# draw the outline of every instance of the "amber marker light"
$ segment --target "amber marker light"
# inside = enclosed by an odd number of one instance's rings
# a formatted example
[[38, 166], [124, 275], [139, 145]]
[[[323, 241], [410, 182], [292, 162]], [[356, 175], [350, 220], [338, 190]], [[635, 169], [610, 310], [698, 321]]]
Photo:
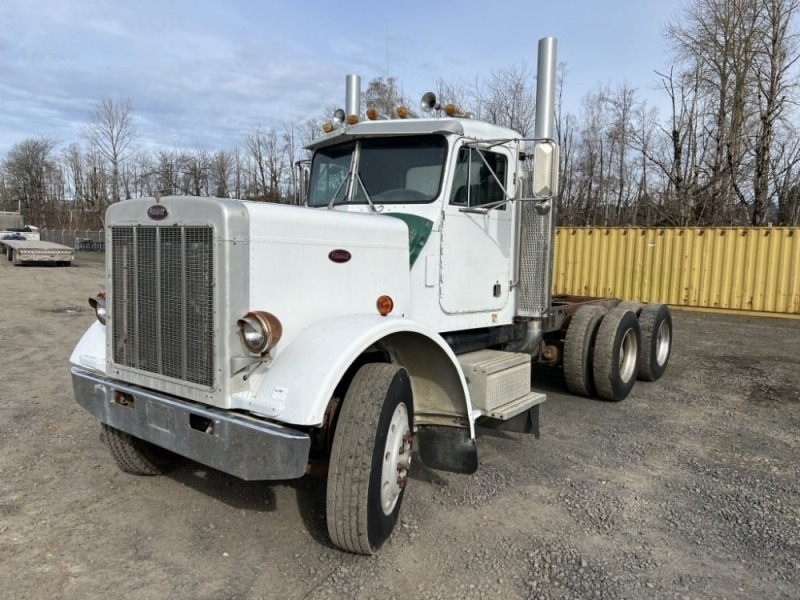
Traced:
[[457, 108], [455, 104], [450, 103], [445, 106], [444, 110], [447, 116], [452, 117], [456, 112]]
[[324, 133], [330, 133], [332, 132], [334, 128], [332, 123], [330, 122], [326, 122], [322, 125], [322, 129]]
[[396, 112], [397, 116], [401, 119], [406, 119], [409, 115], [409, 111], [407, 107], [403, 106], [399, 106], [398, 108], [397, 106]]
[[352, 125], [356, 125], [354, 124], [358, 123], [359, 119], [358, 115], [352, 114], [347, 116], [346, 120], [347, 124]]
[[393, 301], [391, 297], [387, 295], [381, 295], [377, 300], [376, 304], [378, 311], [381, 316], [386, 316], [392, 311], [393, 307]]
[[368, 108], [366, 111], [366, 115], [369, 120], [376, 120], [378, 115], [378, 113], [377, 109], [373, 108]]

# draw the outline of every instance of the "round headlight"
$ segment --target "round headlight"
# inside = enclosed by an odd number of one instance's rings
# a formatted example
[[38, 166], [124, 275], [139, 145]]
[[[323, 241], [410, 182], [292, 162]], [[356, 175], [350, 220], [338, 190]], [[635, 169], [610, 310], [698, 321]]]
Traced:
[[106, 324], [107, 316], [106, 301], [105, 292], [99, 292], [95, 297], [89, 299], [89, 304], [95, 311], [96, 316], [99, 322], [104, 325]]
[[256, 320], [250, 318], [246, 318], [241, 320], [239, 324], [243, 342], [249, 351], [256, 353], [262, 353], [267, 344], [267, 338], [265, 333]]
[[261, 311], [255, 311], [249, 313], [237, 322], [240, 332], [242, 343], [249, 352], [263, 355], [268, 353], [279, 341], [282, 333], [282, 327], [278, 319], [273, 315], [269, 313]]

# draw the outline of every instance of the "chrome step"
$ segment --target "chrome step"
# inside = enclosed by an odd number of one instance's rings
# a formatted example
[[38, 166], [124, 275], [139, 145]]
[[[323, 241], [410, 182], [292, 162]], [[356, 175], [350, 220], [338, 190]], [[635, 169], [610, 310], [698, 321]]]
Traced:
[[507, 420], [545, 401], [547, 395], [537, 392], [531, 392], [527, 394], [498, 407], [486, 412], [486, 416], [501, 420]]

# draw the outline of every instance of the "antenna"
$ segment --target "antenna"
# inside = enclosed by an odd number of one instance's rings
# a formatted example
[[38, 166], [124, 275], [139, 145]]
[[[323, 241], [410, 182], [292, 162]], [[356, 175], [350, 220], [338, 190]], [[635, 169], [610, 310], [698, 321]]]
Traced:
[[388, 20], [385, 21], [386, 31], [386, 78], [388, 81], [389, 75], [389, 35]]

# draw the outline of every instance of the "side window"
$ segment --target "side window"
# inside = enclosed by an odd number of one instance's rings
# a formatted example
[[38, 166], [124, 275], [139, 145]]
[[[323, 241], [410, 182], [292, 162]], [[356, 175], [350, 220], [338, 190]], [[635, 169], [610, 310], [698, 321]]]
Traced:
[[[507, 160], [505, 156], [496, 153], [475, 148], [463, 147], [459, 149], [455, 168], [450, 203], [455, 205], [472, 207], [500, 201], [505, 198], [504, 192], [497, 180], [507, 186]], [[506, 206], [500, 206], [500, 210], [504, 210]]]

